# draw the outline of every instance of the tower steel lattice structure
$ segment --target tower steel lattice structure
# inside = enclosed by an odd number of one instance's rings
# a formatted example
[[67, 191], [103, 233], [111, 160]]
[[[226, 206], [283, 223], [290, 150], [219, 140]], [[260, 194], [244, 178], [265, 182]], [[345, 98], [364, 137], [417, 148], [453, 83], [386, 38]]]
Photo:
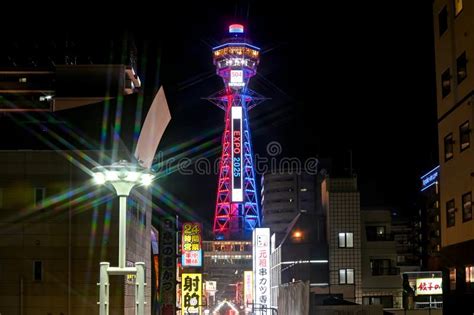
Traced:
[[248, 111], [266, 99], [262, 96], [248, 88], [249, 81], [256, 73], [257, 66], [259, 62], [260, 48], [251, 45], [245, 35], [243, 25], [234, 24], [229, 27], [229, 38], [225, 40], [223, 44], [213, 48], [213, 59], [217, 73], [224, 81], [224, 89], [212, 95], [207, 99], [225, 111], [225, 126], [222, 138], [222, 153], [220, 163], [216, 205], [213, 228], [214, 235], [217, 240], [240, 239], [250, 236], [253, 229], [260, 226], [261, 218], [253, 157], [253, 153]]

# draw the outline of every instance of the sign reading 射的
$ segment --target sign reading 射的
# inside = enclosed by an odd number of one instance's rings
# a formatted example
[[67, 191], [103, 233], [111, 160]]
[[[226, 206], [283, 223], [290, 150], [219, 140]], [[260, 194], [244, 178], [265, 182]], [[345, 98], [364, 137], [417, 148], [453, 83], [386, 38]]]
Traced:
[[196, 222], [184, 222], [182, 229], [182, 267], [188, 267], [192, 266], [194, 267], [198, 267], [202, 266], [202, 252], [201, 245], [202, 231], [201, 224]]
[[181, 309], [183, 315], [194, 314], [201, 314], [201, 309], [202, 287], [202, 277], [201, 273], [183, 273], [181, 281], [181, 302], [182, 304]]
[[232, 182], [231, 180], [232, 190], [231, 197], [233, 202], [239, 202], [243, 201], [243, 178], [242, 174], [243, 168], [242, 149], [242, 107], [238, 106], [233, 106], [231, 109], [231, 117], [232, 151], [231, 149], [232, 169], [231, 173], [232, 175]]
[[253, 272], [251, 271], [244, 271], [244, 305], [248, 307], [249, 306], [250, 306], [253, 300]]
[[253, 232], [253, 262], [254, 284], [254, 295], [255, 299], [254, 302], [257, 308], [256, 314], [265, 314], [264, 311], [270, 307], [270, 255], [270, 228], [256, 228]]
[[420, 279], [416, 279], [416, 288], [415, 295], [438, 295], [442, 294], [442, 278], [418, 278]]

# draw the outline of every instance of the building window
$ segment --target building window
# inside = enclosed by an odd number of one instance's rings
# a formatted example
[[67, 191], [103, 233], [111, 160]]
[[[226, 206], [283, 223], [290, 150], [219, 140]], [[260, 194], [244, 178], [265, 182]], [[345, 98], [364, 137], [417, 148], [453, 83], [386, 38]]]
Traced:
[[383, 308], [393, 308], [393, 296], [364, 296], [363, 299], [363, 304], [366, 305], [371, 305], [378, 304], [383, 305]]
[[465, 150], [470, 147], [470, 128], [469, 121], [468, 121], [464, 123], [459, 127], [460, 139], [460, 150], [461, 152]]
[[455, 202], [453, 198], [446, 203], [447, 222], [447, 227], [451, 227], [455, 225], [455, 210], [456, 212], [455, 206]]
[[34, 196], [35, 206], [41, 206], [45, 198], [45, 193], [46, 189], [43, 187], [36, 187], [38, 188], [34, 188]]
[[464, 51], [457, 59], [457, 63], [456, 61], [457, 67], [457, 84], [460, 84], [467, 76], [467, 63], [466, 54]]
[[463, 0], [454, 0], [455, 16], [457, 16], [462, 12], [463, 8]]
[[453, 158], [453, 137], [452, 133], [449, 133], [444, 139], [444, 147], [445, 161], [447, 161]]
[[385, 230], [385, 226], [370, 226], [366, 227], [366, 233], [367, 241], [383, 241], [388, 239]]
[[33, 264], [33, 277], [34, 281], [42, 281], [43, 279], [43, 266], [42, 261], [34, 261]]
[[466, 278], [466, 283], [474, 283], [474, 266], [466, 266], [465, 270]]
[[354, 284], [354, 269], [340, 269], [339, 272], [339, 284]]
[[339, 244], [339, 248], [353, 248], [353, 233], [339, 233], [338, 236]]
[[441, 74], [441, 81], [442, 89], [441, 87], [442, 96], [443, 98], [447, 96], [451, 91], [451, 77], [450, 70], [449, 68]]
[[439, 31], [439, 36], [442, 36], [446, 31], [448, 27], [448, 16], [447, 7], [445, 6], [440, 12], [438, 17]]
[[456, 290], [456, 268], [449, 268], [449, 284], [450, 290]]
[[370, 266], [372, 273], [373, 276], [392, 275], [398, 275], [399, 273], [399, 269], [394, 267], [392, 267], [392, 261], [389, 259], [371, 259], [370, 262]]
[[472, 220], [472, 204], [471, 199], [472, 201], [472, 196], [471, 192], [462, 195], [462, 205], [463, 213], [462, 211], [463, 217], [463, 222], [469, 221]]

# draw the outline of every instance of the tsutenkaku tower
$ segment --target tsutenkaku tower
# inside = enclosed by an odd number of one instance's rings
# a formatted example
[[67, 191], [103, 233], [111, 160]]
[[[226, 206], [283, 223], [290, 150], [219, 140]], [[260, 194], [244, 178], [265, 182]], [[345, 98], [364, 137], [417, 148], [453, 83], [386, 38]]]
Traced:
[[225, 88], [211, 96], [209, 100], [225, 111], [225, 128], [222, 137], [222, 152], [220, 164], [216, 204], [213, 229], [216, 240], [240, 239], [251, 235], [253, 229], [260, 226], [261, 220], [254, 167], [252, 144], [249, 124], [248, 111], [265, 99], [261, 96], [248, 88], [249, 81], [256, 73], [256, 69], [259, 62], [260, 49], [250, 44], [246, 38], [243, 25], [235, 24], [229, 26], [229, 36], [222, 45], [213, 48], [213, 60], [218, 75], [223, 79]]

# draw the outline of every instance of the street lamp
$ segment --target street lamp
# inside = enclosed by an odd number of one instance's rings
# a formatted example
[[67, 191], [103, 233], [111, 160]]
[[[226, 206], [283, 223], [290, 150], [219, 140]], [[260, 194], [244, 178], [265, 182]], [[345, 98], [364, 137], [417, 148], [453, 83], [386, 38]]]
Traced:
[[110, 263], [106, 262], [101, 262], [100, 266], [99, 315], [108, 315], [109, 311], [109, 275], [119, 275], [136, 274], [136, 278], [135, 314], [140, 315], [144, 315], [145, 299], [145, 263], [141, 262], [136, 262], [134, 267], [126, 267], [126, 210], [127, 198], [134, 186], [138, 185], [149, 186], [152, 182], [155, 176], [146, 168], [123, 160], [108, 166], [98, 166], [92, 169], [94, 180], [97, 184], [111, 184], [114, 188], [116, 193], [119, 198], [119, 244], [118, 267], [110, 267]]
[[116, 193], [119, 198], [119, 247], [118, 268], [125, 268], [126, 238], [126, 210], [127, 198], [134, 186], [139, 185], [147, 186], [152, 183], [154, 176], [149, 170], [138, 165], [122, 160], [108, 166], [99, 166], [92, 169], [95, 182], [100, 185], [110, 183], [114, 188]]

